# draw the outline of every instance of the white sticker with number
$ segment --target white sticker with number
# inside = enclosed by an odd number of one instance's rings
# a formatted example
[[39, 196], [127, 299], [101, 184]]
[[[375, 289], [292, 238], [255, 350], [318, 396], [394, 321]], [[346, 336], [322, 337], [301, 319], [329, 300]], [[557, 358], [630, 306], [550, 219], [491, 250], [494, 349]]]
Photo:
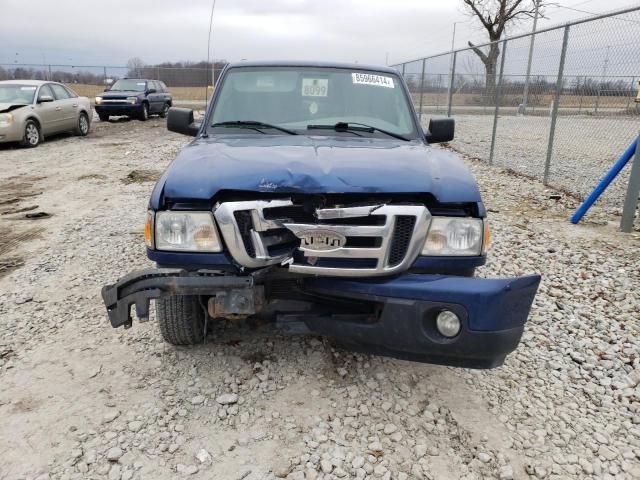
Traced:
[[371, 85], [389, 88], [395, 88], [394, 82], [393, 78], [380, 75], [361, 73], [357, 73], [353, 72], [352, 75], [352, 83], [354, 84]]
[[328, 93], [328, 79], [322, 79], [302, 78], [302, 96], [317, 97], [326, 97]]

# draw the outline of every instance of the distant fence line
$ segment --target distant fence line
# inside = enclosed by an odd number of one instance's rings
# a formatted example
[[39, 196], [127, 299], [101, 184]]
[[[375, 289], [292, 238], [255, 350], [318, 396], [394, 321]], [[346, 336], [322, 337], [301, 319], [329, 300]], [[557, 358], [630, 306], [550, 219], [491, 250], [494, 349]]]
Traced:
[[[143, 65], [135, 67], [104, 65], [74, 65], [52, 64], [0, 64], [0, 80], [27, 79], [58, 81], [64, 83], [94, 85], [104, 86], [108, 80], [115, 80], [125, 77], [135, 77], [159, 80], [172, 87], [204, 87], [212, 83], [212, 68], [203, 64], [170, 66], [166, 65]], [[216, 79], [226, 63], [216, 62], [213, 68]]]
[[[488, 69], [473, 48], [465, 48], [394, 65], [402, 74], [410, 90], [415, 107], [425, 125], [432, 116], [455, 116], [457, 131], [453, 147], [466, 154], [542, 180], [547, 185], [555, 186], [579, 197], [585, 197], [614, 161], [638, 135], [640, 111], [638, 92], [640, 77], [640, 6], [618, 11], [478, 46], [478, 50], [488, 56], [497, 49], [493, 69]], [[625, 172], [604, 197], [604, 202], [621, 207], [629, 172]]]

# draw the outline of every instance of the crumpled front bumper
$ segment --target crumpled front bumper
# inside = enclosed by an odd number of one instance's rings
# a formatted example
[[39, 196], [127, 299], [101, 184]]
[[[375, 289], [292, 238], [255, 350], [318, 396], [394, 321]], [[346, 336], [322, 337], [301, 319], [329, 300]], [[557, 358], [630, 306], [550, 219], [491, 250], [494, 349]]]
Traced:
[[[294, 323], [305, 324], [307, 332], [334, 337], [349, 348], [376, 354], [422, 362], [473, 368], [492, 368], [502, 364], [507, 354], [516, 348], [522, 335], [540, 280], [538, 275], [509, 279], [489, 279], [434, 275], [405, 274], [398, 277], [366, 280], [319, 277], [302, 278], [301, 288], [304, 292], [325, 299], [346, 299], [376, 305], [378, 314], [353, 318], [340, 312], [283, 315]], [[231, 289], [251, 289], [266, 279], [255, 276], [221, 275], [217, 272], [202, 270], [194, 272], [164, 268], [134, 272], [124, 277], [115, 284], [103, 287], [102, 294], [112, 326], [131, 326], [130, 307], [136, 305], [136, 315], [142, 319], [148, 318], [150, 300], [171, 295], [213, 295]], [[444, 309], [451, 310], [461, 319], [462, 329], [455, 338], [447, 338], [438, 333], [434, 318]]]
[[[312, 291], [338, 297], [381, 302], [383, 311], [374, 323], [350, 322], [330, 322], [321, 317], [305, 320], [308, 329], [316, 333], [335, 337], [352, 349], [414, 361], [471, 368], [493, 368], [502, 364], [507, 354], [513, 351], [519, 344], [541, 277], [536, 275], [507, 279], [490, 279], [433, 275], [419, 275], [408, 274], [385, 281], [375, 282], [320, 278], [308, 280], [307, 287]], [[444, 309], [452, 311], [461, 319], [462, 329], [455, 338], [445, 338], [436, 329], [436, 316]]]

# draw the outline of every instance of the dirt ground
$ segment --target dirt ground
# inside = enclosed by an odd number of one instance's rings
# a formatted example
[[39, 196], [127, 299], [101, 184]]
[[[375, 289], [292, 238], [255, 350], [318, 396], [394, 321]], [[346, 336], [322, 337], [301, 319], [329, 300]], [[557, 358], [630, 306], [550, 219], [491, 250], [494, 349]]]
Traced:
[[166, 131], [163, 119], [147, 121], [94, 122], [89, 137], [58, 136], [30, 151], [0, 145], [0, 479], [200, 479], [343, 478], [417, 479], [640, 478], [640, 375], [638, 341], [640, 330], [639, 234], [623, 235], [615, 231], [615, 217], [597, 209], [580, 228], [567, 224], [574, 200], [554, 197], [541, 186], [470, 160], [470, 164], [479, 179], [494, 226], [495, 244], [485, 276], [542, 273], [544, 278], [522, 346], [500, 369], [480, 372], [419, 364], [345, 352], [324, 338], [283, 336], [271, 327], [239, 323], [220, 324], [204, 345], [181, 349], [163, 343], [153, 318], [126, 331], [109, 327], [99, 289], [131, 270], [151, 265], [144, 253], [141, 225], [154, 181], [188, 139]]

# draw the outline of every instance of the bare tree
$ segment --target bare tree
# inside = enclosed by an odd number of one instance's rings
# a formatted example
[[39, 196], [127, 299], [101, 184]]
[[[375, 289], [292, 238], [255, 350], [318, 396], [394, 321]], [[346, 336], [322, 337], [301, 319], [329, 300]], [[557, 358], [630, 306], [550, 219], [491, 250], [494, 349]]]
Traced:
[[137, 77], [141, 75], [141, 71], [145, 64], [143, 60], [138, 57], [132, 57], [127, 62], [128, 76], [133, 77]]
[[[533, 18], [536, 10], [536, 0], [462, 0], [465, 7], [473, 17], [477, 18], [481, 23], [483, 28], [487, 31], [490, 42], [498, 42], [506, 32], [508, 26], [524, 18]], [[484, 64], [487, 93], [493, 95], [496, 83], [497, 64], [500, 53], [499, 43], [490, 43], [487, 53], [469, 41], [468, 44]], [[542, 0], [538, 0], [541, 8], [546, 2]]]

